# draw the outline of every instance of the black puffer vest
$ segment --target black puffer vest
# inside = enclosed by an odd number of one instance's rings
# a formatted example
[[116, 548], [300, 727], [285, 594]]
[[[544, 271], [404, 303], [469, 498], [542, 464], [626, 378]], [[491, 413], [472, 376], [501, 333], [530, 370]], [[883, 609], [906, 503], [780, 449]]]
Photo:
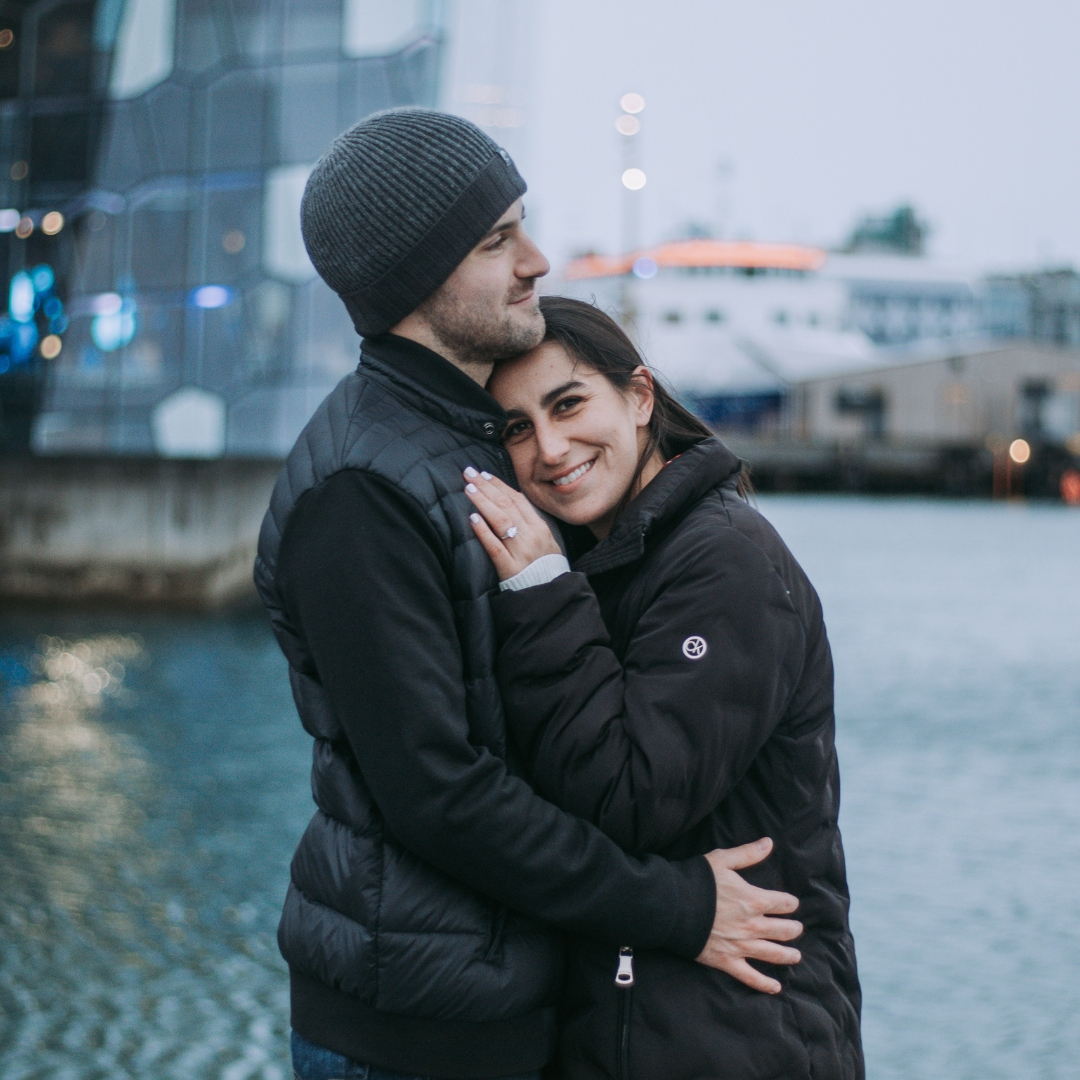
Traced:
[[388, 835], [300, 638], [291, 623], [275, 584], [276, 563], [287, 519], [302, 494], [342, 469], [366, 470], [400, 488], [425, 509], [445, 549], [466, 674], [467, 710], [472, 742], [507, 760], [507, 740], [500, 697], [494, 674], [494, 635], [488, 595], [498, 587], [495, 571], [468, 524], [469, 503], [462, 490], [462, 469], [471, 464], [512, 481], [510, 460], [501, 446], [499, 418], [452, 403], [365, 351], [359, 369], [344, 379], [317, 410], [286, 461], [261, 530], [255, 580], [288, 663], [295, 701], [304, 726], [314, 739], [312, 785], [317, 809], [296, 851], [279, 934], [279, 946], [294, 976], [315, 980], [370, 1008], [372, 1017], [395, 1015], [441, 1022], [483, 1023], [543, 1012], [558, 994], [562, 960], [559, 935], [497, 905], [416, 858]]

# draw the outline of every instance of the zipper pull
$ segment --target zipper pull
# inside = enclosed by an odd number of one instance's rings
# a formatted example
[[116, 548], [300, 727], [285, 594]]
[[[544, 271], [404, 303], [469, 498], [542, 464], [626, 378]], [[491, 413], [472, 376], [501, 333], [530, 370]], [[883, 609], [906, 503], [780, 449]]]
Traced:
[[633, 949], [629, 947], [622, 947], [619, 953], [618, 966], [614, 981], [617, 987], [624, 989], [630, 989], [634, 984], [633, 959]]

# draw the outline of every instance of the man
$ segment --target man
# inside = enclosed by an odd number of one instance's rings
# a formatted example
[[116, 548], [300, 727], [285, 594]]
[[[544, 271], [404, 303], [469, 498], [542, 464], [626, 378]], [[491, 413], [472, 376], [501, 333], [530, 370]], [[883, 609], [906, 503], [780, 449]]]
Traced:
[[539, 798], [522, 778], [507, 740], [493, 669], [493, 629], [488, 600], [498, 581], [470, 526], [460, 475], [468, 464], [514, 480], [500, 437], [505, 417], [483, 387], [495, 361], [535, 346], [544, 334], [534, 282], [550, 268], [522, 228], [524, 183], [507, 155], [471, 123], [431, 111], [408, 109], [372, 115], [337, 139], [310, 175], [301, 211], [305, 244], [319, 273], [343, 299], [364, 342], [360, 366], [324, 401], [291, 452], [264, 523], [254, 576], [288, 663], [300, 719], [315, 739], [312, 784], [317, 810], [297, 849], [278, 939], [290, 968], [294, 1066], [300, 1080], [348, 1076], [433, 1076], [463, 1079], [537, 1075], [552, 1055], [561, 967], [559, 927], [637, 948], [663, 949], [725, 970], [760, 990], [780, 988], [744, 958], [794, 964], [800, 954], [775, 942], [798, 936], [798, 922], [763, 917], [795, 911], [795, 898], [752, 888], [734, 872], [767, 856], [769, 842], [676, 863], [631, 859], [600, 832]]

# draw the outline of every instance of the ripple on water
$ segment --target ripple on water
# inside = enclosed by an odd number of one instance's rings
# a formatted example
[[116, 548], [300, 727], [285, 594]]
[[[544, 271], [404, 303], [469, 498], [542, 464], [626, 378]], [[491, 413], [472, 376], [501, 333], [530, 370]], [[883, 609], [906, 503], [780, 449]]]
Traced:
[[[281, 682], [282, 665], [261, 624], [150, 620], [146, 641], [132, 632], [40, 637], [33, 652], [10, 647], [5, 656], [22, 664], [22, 685], [9, 690], [0, 729], [0, 990], [0, 1073], [4, 1078], [191, 1077], [284, 1079], [289, 1073], [287, 1057], [287, 976], [272, 939], [288, 858], [310, 803], [303, 785], [309, 754]], [[287, 796], [276, 812], [280, 850], [259, 851], [267, 829], [258, 816], [259, 799], [248, 787], [243, 730], [258, 732], [246, 749], [260, 749], [269, 788]], [[210, 731], [234, 724], [226, 738], [207, 740]], [[279, 729], [271, 739], [252, 724]], [[249, 685], [259, 672], [273, 679]]]

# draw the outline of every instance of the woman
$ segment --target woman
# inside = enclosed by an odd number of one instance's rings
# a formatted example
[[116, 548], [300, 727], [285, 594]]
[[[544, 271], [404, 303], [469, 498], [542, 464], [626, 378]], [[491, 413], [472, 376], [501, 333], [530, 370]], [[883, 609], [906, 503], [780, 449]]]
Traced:
[[[563, 1007], [560, 1065], [567, 1080], [697, 1080], [807, 1077], [852, 1080], [863, 1075], [859, 1027], [860, 993], [847, 917], [848, 897], [840, 836], [830, 653], [817, 595], [771, 526], [741, 496], [741, 462], [658, 384], [622, 331], [597, 309], [577, 301], [549, 296], [540, 302], [549, 329], [541, 347], [497, 367], [488, 388], [508, 412], [504, 438], [522, 490], [517, 493], [488, 474], [465, 471], [474, 529], [495, 564], [503, 588], [494, 601], [500, 644], [498, 664], [508, 723], [538, 790], [557, 804], [596, 823], [628, 850], [680, 858], [771, 836], [773, 856], [744, 874], [754, 885], [796, 893], [805, 929], [795, 967], [759, 966], [757, 991], [726, 974], [662, 953], [637, 953], [598, 941], [574, 940]], [[575, 572], [571, 572], [557, 542], [530, 503], [560, 520]]]

